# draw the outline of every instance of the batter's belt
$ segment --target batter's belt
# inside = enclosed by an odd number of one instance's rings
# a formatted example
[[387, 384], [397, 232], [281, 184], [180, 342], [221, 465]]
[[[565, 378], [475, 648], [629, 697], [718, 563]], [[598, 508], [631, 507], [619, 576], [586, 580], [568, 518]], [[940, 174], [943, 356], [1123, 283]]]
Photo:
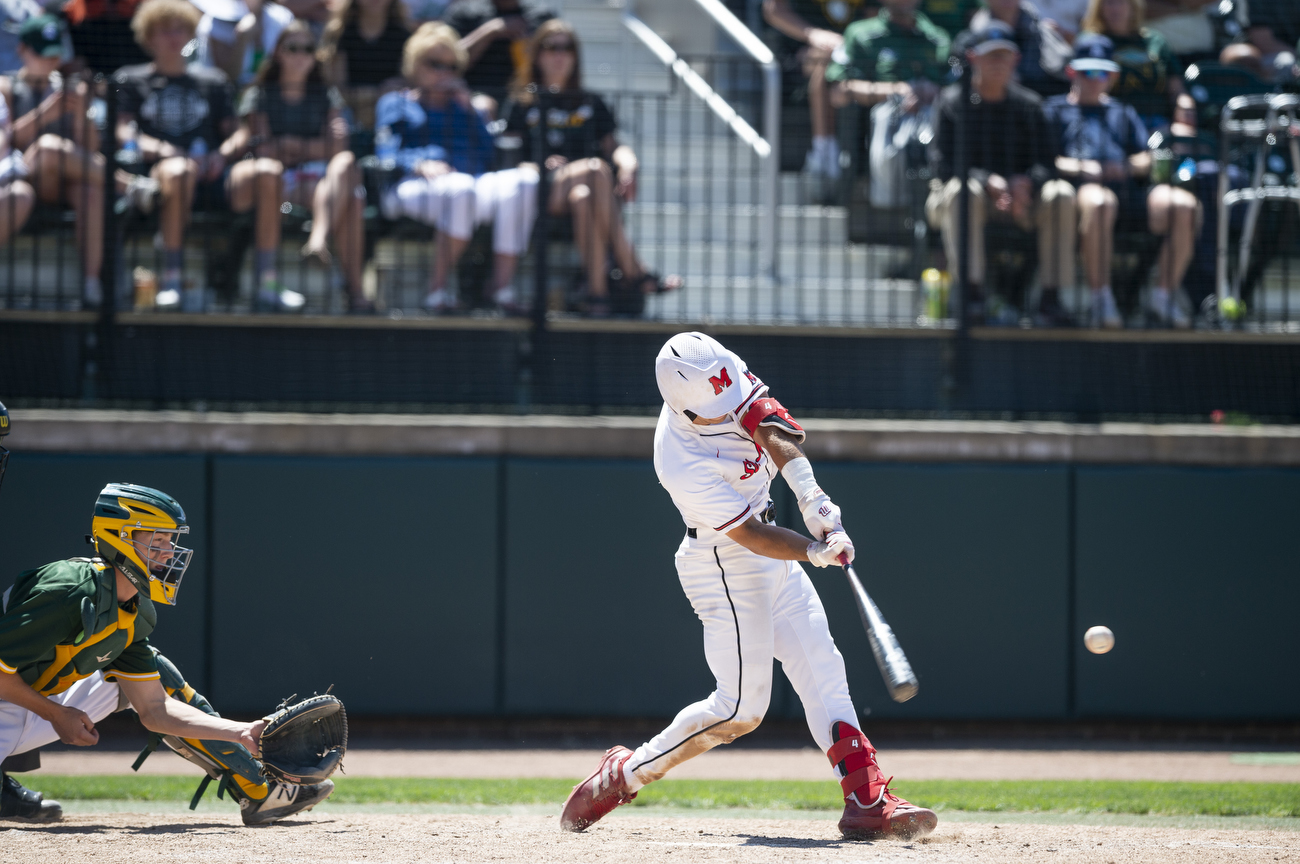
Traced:
[[[765, 524], [773, 524], [775, 521], [775, 501], [769, 500], [766, 507], [761, 511], [756, 514], [758, 519]], [[687, 532], [687, 536], [692, 539], [698, 539], [698, 532], [696, 528], [692, 527], [688, 527]]]

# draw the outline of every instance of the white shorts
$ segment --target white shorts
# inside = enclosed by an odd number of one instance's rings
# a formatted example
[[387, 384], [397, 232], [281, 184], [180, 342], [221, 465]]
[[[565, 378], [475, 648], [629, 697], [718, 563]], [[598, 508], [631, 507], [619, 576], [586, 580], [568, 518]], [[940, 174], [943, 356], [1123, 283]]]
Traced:
[[776, 658], [802, 702], [813, 739], [824, 752], [832, 745], [831, 723], [842, 720], [857, 727], [859, 722], [848, 691], [844, 661], [833, 640], [819, 596], [800, 563], [762, 557], [731, 541], [687, 539], [683, 541], [675, 556], [680, 583], [703, 625], [706, 660], [718, 683], [709, 698], [685, 707], [665, 730], [635, 751], [627, 766], [643, 784], [655, 781], [675, 765], [756, 728], [768, 708], [772, 689], [772, 659]]
[[409, 177], [401, 181], [384, 196], [384, 214], [387, 218], [406, 217], [435, 227], [452, 238], [467, 241], [477, 226], [490, 222], [494, 224], [493, 251], [500, 254], [520, 255], [527, 249], [536, 213], [537, 174], [531, 170], [517, 168], [484, 174], [477, 177], [457, 172], [433, 178]]
[[[15, 753], [23, 753], [60, 740], [51, 723], [28, 710], [10, 702], [0, 700], [0, 761]], [[120, 689], [115, 682], [106, 681], [99, 671], [75, 683], [64, 692], [47, 698], [58, 704], [79, 709], [88, 715], [96, 724], [118, 709], [121, 697]]]

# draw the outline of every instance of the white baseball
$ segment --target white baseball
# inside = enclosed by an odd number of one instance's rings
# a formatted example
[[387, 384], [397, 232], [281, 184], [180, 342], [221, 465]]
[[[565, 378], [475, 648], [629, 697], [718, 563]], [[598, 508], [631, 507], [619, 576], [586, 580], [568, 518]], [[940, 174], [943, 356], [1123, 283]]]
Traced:
[[1089, 628], [1086, 632], [1084, 638], [1085, 646], [1092, 654], [1105, 654], [1113, 648], [1115, 640], [1113, 632], [1107, 627], [1099, 625]]

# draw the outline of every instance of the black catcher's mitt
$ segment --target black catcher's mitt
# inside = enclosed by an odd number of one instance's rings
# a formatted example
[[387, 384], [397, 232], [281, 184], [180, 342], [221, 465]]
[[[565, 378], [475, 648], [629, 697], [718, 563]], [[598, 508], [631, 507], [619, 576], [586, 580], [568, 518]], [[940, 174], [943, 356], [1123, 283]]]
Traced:
[[291, 705], [283, 704], [269, 717], [259, 740], [264, 773], [271, 778], [298, 785], [308, 785], [322, 782], [340, 767], [347, 745], [347, 721], [343, 703], [331, 694], [313, 697]]

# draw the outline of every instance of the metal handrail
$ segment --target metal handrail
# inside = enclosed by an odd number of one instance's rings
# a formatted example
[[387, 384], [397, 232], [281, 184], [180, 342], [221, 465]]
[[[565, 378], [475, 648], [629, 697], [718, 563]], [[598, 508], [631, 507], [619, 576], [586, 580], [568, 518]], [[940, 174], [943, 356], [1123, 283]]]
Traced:
[[759, 229], [760, 234], [759, 271], [762, 276], [775, 280], [777, 276], [778, 246], [777, 241], [780, 137], [781, 121], [781, 71], [771, 50], [718, 0], [694, 0], [753, 60], [762, 67], [764, 80], [764, 135], [760, 136], [704, 79], [646, 24], [630, 12], [624, 13], [625, 28], [635, 36], [724, 122], [759, 157], [761, 167]]

